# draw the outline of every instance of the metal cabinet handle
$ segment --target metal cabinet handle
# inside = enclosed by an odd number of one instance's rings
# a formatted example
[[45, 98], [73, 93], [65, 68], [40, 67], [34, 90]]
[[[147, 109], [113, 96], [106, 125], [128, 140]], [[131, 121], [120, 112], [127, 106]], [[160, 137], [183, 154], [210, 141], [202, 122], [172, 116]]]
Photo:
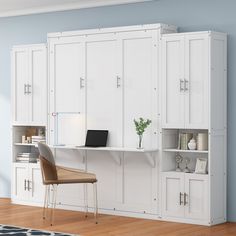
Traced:
[[27, 86], [27, 94], [31, 94], [30, 88], [32, 87], [29, 83]]
[[180, 80], [180, 92], [186, 91], [185, 90], [185, 84], [184, 86], [185, 81], [181, 79]]
[[188, 194], [184, 193], [184, 206], [187, 205], [188, 201], [187, 203], [187, 195]]
[[81, 76], [80, 79], [80, 89], [84, 88], [84, 80]]
[[188, 91], [189, 90], [189, 86], [188, 85], [189, 81], [185, 79], [184, 80], [184, 91]]
[[26, 178], [24, 181], [24, 190], [26, 191], [27, 190], [26, 183]]
[[31, 187], [30, 186], [30, 182], [31, 181], [27, 180], [27, 190], [30, 191]]
[[116, 78], [116, 82], [117, 88], [121, 87], [121, 84], [120, 83], [121, 79], [118, 75]]
[[183, 204], [182, 197], [183, 194], [180, 192], [179, 195], [179, 205], [182, 205]]
[[24, 84], [24, 93], [26, 96], [27, 92], [27, 84]]

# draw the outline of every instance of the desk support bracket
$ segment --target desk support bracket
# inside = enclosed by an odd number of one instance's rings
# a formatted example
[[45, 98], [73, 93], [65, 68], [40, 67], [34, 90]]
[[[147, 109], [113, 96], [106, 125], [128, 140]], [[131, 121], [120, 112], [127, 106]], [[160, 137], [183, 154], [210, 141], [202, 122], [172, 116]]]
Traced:
[[121, 158], [121, 153], [119, 152], [115, 152], [111, 151], [110, 153], [114, 161], [115, 161], [120, 167], [122, 163]]
[[155, 168], [156, 166], [156, 160], [155, 153], [151, 152], [147, 152], [143, 154], [146, 156], [148, 162], [152, 168]]

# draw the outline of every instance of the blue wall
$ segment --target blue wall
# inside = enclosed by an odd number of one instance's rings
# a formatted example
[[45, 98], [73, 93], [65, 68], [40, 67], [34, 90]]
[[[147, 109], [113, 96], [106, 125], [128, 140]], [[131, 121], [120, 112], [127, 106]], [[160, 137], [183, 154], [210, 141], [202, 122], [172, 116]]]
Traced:
[[236, 221], [236, 157], [234, 147], [236, 140], [236, 65], [236, 16], [235, 14], [236, 4], [235, 0], [169, 0], [160, 0], [151, 2], [123, 5], [77, 10], [62, 12], [42, 14], [27, 16], [0, 18], [0, 125], [1, 137], [0, 160], [0, 196], [10, 196], [11, 169], [10, 140], [11, 119], [10, 104], [10, 85], [10, 50], [12, 46], [16, 44], [39, 43], [46, 42], [46, 34], [49, 32], [85, 29], [103, 27], [121, 26], [148, 23], [167, 23], [177, 25], [181, 32], [188, 31], [209, 30], [213, 30], [225, 32], [229, 34], [228, 41], [228, 219], [231, 221]]

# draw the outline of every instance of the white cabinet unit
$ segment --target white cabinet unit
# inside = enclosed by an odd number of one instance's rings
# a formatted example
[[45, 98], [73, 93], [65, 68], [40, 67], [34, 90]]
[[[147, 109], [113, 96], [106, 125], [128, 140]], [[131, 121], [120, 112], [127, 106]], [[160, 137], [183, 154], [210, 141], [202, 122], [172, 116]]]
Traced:
[[26, 204], [30, 202], [34, 204], [41, 205], [43, 202], [44, 190], [45, 192], [42, 182], [41, 172], [39, 164], [27, 163], [14, 163], [13, 166], [12, 181], [13, 179], [12, 190], [12, 201], [15, 203], [22, 203]]
[[27, 124], [46, 125], [47, 99], [47, 74], [46, 45], [25, 45], [14, 47], [12, 51], [12, 77], [13, 87], [12, 91], [13, 113], [13, 124]]
[[209, 59], [211, 51], [211, 33], [207, 32], [201, 33], [197, 33], [166, 35], [162, 36], [162, 55], [161, 59], [162, 69], [162, 95], [163, 99], [162, 110], [162, 125], [166, 128], [188, 128], [207, 129], [209, 125], [209, 85], [211, 77], [211, 65]]
[[[161, 148], [162, 202], [162, 219], [168, 220], [209, 225], [226, 222], [226, 161], [227, 157], [226, 146], [227, 129], [226, 120], [227, 95], [226, 48], [226, 35], [222, 33], [212, 32], [194, 32], [192, 33], [169, 34], [162, 36], [162, 54], [161, 58], [162, 70], [162, 113]], [[182, 150], [179, 142], [181, 133], [190, 133], [196, 138], [199, 133], [205, 133], [206, 141], [207, 150]], [[176, 154], [183, 156], [184, 161], [180, 167], [184, 170], [187, 157], [189, 160], [188, 166], [192, 173], [195, 171], [197, 157], [207, 160], [208, 166], [206, 175], [190, 174], [186, 174], [175, 172], [176, 168]]]
[[162, 216], [167, 218], [169, 217], [173, 217], [191, 220], [201, 220], [203, 221], [208, 219], [208, 175], [203, 175], [184, 173], [170, 172], [166, 172], [162, 174], [162, 191], [163, 195], [162, 202]]

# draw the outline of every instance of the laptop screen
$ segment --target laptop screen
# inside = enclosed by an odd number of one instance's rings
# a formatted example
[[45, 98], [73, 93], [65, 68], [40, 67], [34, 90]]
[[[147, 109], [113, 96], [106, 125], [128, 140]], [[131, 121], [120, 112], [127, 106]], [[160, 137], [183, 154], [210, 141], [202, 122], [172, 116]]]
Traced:
[[87, 130], [86, 140], [85, 145], [87, 147], [106, 147], [108, 134], [108, 130]]

